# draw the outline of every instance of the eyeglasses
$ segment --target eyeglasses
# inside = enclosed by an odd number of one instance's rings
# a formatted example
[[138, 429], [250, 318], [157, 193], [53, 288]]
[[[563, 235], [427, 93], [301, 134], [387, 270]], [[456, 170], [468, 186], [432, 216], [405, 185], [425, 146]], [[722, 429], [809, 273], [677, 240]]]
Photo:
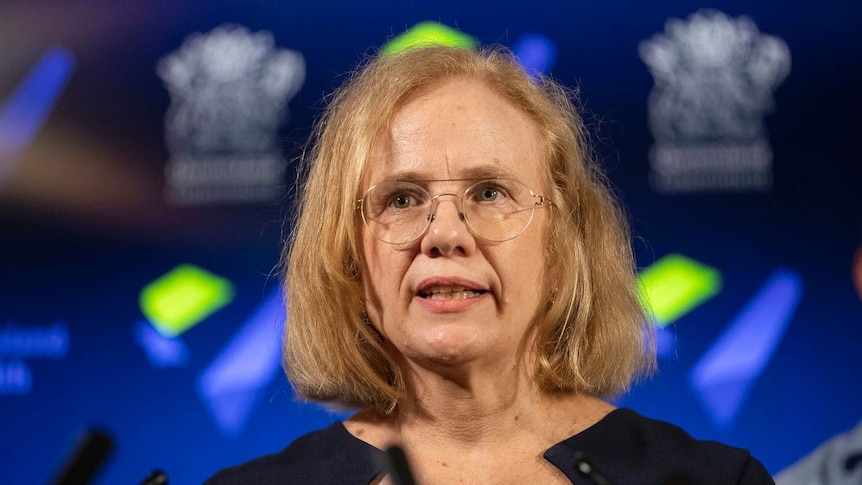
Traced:
[[435, 218], [436, 207], [441, 197], [452, 196], [458, 199], [459, 216], [473, 234], [488, 241], [501, 242], [513, 239], [523, 233], [532, 221], [536, 208], [552, 204], [547, 198], [535, 194], [522, 183], [512, 178], [480, 179], [467, 188], [462, 195], [451, 193], [441, 193], [433, 196], [417, 182], [441, 182], [472, 181], [477, 179], [463, 179], [412, 181], [399, 180], [383, 182], [370, 187], [356, 203], [356, 209], [361, 211], [363, 221], [372, 235], [384, 242], [395, 245], [405, 244], [415, 241], [423, 235]]

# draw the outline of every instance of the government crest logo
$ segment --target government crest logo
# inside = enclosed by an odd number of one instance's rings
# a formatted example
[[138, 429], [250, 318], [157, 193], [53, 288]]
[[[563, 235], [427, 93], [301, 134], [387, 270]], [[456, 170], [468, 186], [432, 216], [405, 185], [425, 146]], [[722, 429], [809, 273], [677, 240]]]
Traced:
[[275, 47], [271, 33], [265, 31], [253, 33], [241, 26], [225, 25], [205, 34], [191, 34], [179, 49], [165, 57], [158, 63], [157, 72], [170, 93], [171, 103], [165, 118], [165, 137], [170, 156], [166, 169], [166, 197], [169, 202], [181, 205], [197, 205], [227, 203], [251, 203], [271, 201], [281, 197], [284, 189], [283, 175], [285, 167], [277, 131], [287, 118], [287, 102], [301, 89], [305, 76], [305, 64], [301, 53]]
[[772, 151], [762, 117], [774, 109], [773, 93], [790, 71], [790, 52], [785, 42], [778, 37], [762, 34], [752, 20], [744, 16], [734, 19], [716, 10], [702, 10], [690, 16], [687, 20], [669, 19], [663, 32], [640, 44], [639, 53], [654, 78], [655, 84], [648, 101], [648, 123], [655, 141], [650, 153], [650, 184], [656, 192], [671, 193], [713, 191], [769, 191], [772, 185]]

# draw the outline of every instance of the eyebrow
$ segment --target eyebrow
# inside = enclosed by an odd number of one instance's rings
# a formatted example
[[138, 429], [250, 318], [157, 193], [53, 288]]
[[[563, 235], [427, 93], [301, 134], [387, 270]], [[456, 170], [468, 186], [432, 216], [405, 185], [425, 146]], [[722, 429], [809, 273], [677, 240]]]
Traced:
[[517, 178], [515, 173], [510, 170], [497, 167], [480, 166], [464, 169], [458, 171], [458, 177], [449, 179], [439, 179], [429, 178], [421, 172], [410, 170], [401, 172], [397, 172], [388, 177], [389, 180], [416, 182], [458, 181], [480, 180], [482, 179], [505, 178]]

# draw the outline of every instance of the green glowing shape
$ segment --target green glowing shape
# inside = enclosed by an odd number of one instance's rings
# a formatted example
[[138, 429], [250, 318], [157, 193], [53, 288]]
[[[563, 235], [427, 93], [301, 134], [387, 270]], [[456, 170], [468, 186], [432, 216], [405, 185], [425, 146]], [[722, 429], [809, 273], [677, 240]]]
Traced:
[[391, 55], [415, 47], [425, 47], [433, 45], [441, 45], [470, 50], [477, 49], [478, 41], [469, 35], [442, 24], [431, 21], [424, 21], [415, 25], [402, 34], [390, 40], [381, 49], [382, 55]]
[[191, 264], [182, 264], [144, 287], [140, 296], [140, 305], [144, 314], [159, 333], [168, 338], [178, 336], [197, 324], [211, 314], [229, 303], [234, 298], [234, 288], [230, 281]]
[[665, 326], [675, 321], [718, 293], [723, 285], [720, 271], [679, 254], [671, 254], [664, 257], [649, 267], [641, 271], [639, 278], [639, 297], [642, 305], [651, 315], [658, 326]]

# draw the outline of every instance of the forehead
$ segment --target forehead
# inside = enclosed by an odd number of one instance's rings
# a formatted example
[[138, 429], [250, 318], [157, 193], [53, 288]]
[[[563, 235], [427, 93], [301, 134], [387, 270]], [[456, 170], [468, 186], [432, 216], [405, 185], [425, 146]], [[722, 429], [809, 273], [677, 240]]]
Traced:
[[467, 79], [449, 81], [413, 97], [395, 113], [386, 131], [377, 140], [363, 175], [364, 187], [384, 180], [399, 179], [450, 179], [488, 177], [503, 177], [516, 178], [536, 189], [545, 177], [540, 155], [540, 138], [538, 126], [528, 115], [479, 81]]

